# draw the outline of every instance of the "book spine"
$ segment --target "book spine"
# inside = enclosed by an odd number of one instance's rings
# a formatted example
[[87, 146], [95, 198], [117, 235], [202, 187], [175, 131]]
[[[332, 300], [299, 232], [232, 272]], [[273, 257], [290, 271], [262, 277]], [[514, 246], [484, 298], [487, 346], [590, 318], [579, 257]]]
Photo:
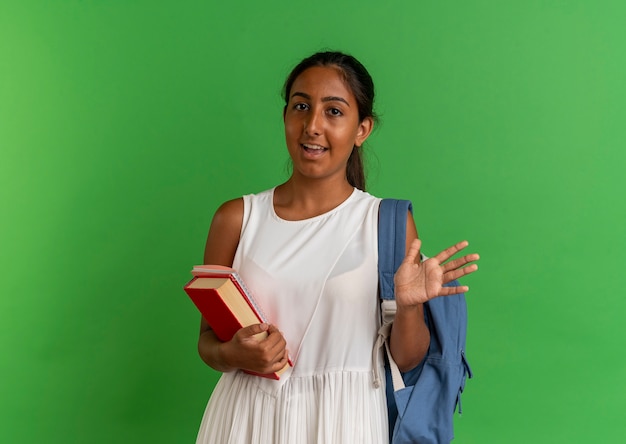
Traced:
[[[185, 287], [185, 290], [204, 318], [211, 327], [220, 341], [224, 342], [229, 341], [238, 330], [244, 326], [241, 323], [224, 302], [216, 291], [212, 289], [197, 289]], [[208, 293], [212, 296], [207, 297]]]

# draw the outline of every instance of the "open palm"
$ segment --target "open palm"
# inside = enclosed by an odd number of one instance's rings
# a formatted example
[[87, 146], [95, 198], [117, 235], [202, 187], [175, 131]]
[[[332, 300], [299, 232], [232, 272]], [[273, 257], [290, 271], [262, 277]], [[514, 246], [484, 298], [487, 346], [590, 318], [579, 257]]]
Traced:
[[416, 259], [422, 243], [419, 239], [414, 239], [401, 265], [396, 272], [394, 276], [395, 293], [396, 303], [402, 306], [412, 306], [426, 302], [436, 297], [456, 294], [468, 291], [468, 286], [443, 287], [445, 284], [453, 280], [474, 272], [478, 269], [478, 264], [472, 263], [479, 259], [479, 254], [469, 254], [453, 260], [448, 260], [468, 246], [468, 241], [462, 241], [442, 251], [435, 256], [417, 264]]

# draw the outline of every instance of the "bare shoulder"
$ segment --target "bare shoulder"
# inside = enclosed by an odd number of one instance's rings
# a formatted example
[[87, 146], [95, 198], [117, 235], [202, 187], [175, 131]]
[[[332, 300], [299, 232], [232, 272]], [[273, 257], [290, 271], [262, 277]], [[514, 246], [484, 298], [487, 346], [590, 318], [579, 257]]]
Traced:
[[240, 230], [243, 219], [244, 205], [243, 198], [237, 198], [223, 203], [217, 210], [213, 218], [212, 227], [220, 225], [220, 228], [227, 228], [233, 225], [237, 225]]
[[414, 239], [418, 237], [418, 235], [414, 219], [412, 214], [410, 211], [407, 213], [406, 234], [406, 238], [408, 242], [410, 242]]
[[[418, 238], [418, 234], [414, 220], [411, 212], [410, 211], [407, 213], [406, 234], [406, 251], [408, 252], [411, 244], [414, 240]], [[419, 258], [419, 253], [417, 257]]]
[[231, 266], [238, 245], [243, 219], [244, 205], [242, 197], [224, 203], [218, 208], [212, 220], [208, 235], [205, 249], [204, 260], [204, 264], [215, 264]]

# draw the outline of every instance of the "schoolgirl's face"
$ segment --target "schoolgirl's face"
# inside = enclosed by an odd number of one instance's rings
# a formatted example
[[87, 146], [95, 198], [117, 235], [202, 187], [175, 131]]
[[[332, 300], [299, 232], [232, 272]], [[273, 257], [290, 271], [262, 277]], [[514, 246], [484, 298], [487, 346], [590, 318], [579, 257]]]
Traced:
[[347, 162], [354, 146], [361, 146], [371, 132], [373, 125], [372, 118], [359, 119], [357, 103], [353, 94], [336, 67], [313, 67], [306, 70], [296, 78], [289, 93], [289, 99], [284, 111], [284, 119], [286, 144], [294, 165], [293, 174], [313, 179], [334, 178], [345, 179]]

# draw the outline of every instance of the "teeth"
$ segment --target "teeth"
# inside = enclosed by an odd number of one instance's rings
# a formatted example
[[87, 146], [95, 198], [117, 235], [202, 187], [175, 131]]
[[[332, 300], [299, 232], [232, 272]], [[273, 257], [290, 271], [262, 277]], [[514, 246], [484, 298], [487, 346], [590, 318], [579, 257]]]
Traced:
[[322, 146], [317, 145], [303, 144], [303, 145], [306, 149], [315, 150], [325, 150], [326, 148]]

